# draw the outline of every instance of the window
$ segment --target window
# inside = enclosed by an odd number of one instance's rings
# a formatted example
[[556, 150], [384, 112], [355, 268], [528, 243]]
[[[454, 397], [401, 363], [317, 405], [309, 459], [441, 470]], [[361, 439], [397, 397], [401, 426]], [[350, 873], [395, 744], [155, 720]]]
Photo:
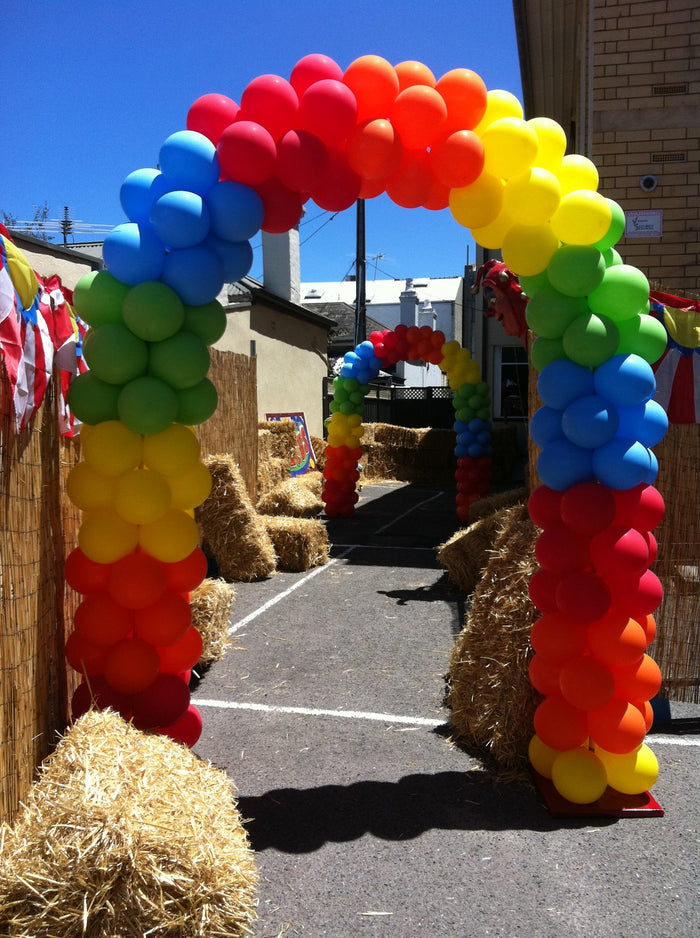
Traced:
[[493, 399], [493, 412], [495, 418], [526, 419], [528, 412], [528, 361], [526, 352], [520, 344], [494, 347], [494, 362], [492, 395]]

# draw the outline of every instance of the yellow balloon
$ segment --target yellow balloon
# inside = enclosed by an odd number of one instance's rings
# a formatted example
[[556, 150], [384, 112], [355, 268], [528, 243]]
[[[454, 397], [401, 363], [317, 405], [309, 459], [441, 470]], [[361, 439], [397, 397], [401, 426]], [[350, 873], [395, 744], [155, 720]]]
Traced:
[[554, 120], [544, 117], [537, 117], [531, 119], [527, 122], [537, 135], [538, 141], [538, 150], [533, 165], [555, 172], [559, 169], [563, 160], [567, 144], [566, 134], [562, 127]]
[[85, 460], [96, 471], [109, 476], [118, 476], [138, 466], [142, 458], [142, 437], [117, 420], [103, 422], [92, 427], [87, 434], [81, 433], [82, 454]]
[[102, 509], [97, 511], [87, 513], [83, 519], [78, 534], [78, 543], [84, 554], [93, 561], [107, 564], [114, 563], [132, 552], [137, 545], [139, 535], [138, 528], [122, 519], [114, 510]]
[[145, 468], [136, 468], [118, 477], [115, 487], [114, 506], [116, 511], [124, 520], [136, 525], [146, 524], [156, 521], [171, 507], [171, 494], [166, 478], [159, 473]]
[[551, 779], [552, 766], [556, 757], [560, 754], [561, 750], [557, 750], [552, 748], [547, 745], [535, 734], [531, 739], [528, 748], [528, 754], [529, 760], [535, 771], [545, 778]]
[[501, 247], [506, 234], [516, 223], [515, 219], [508, 215], [503, 210], [492, 223], [488, 225], [478, 228], [471, 228], [470, 230], [473, 237], [478, 244], [486, 248], [497, 249]]
[[191, 509], [201, 505], [206, 499], [210, 493], [212, 485], [211, 475], [208, 468], [200, 462], [187, 472], [174, 476], [169, 476], [167, 480], [170, 488], [172, 506], [176, 508]]
[[459, 224], [467, 228], [479, 228], [489, 224], [497, 218], [502, 208], [504, 184], [501, 179], [488, 173], [482, 172], [478, 179], [470, 185], [465, 187], [454, 188], [450, 191], [449, 200], [450, 212]]
[[527, 226], [519, 225], [512, 227], [505, 237], [502, 247], [502, 254], [503, 260], [507, 267], [519, 276], [534, 276], [545, 269], [559, 245], [559, 240], [549, 224], [534, 226]]
[[484, 149], [484, 171], [498, 177], [509, 179], [526, 170], [532, 163], [537, 153], [538, 145], [537, 135], [527, 122], [517, 117], [504, 117], [495, 121], [486, 128], [481, 136]]
[[561, 752], [554, 760], [551, 769], [551, 779], [557, 791], [567, 800], [579, 804], [589, 804], [598, 800], [603, 794], [607, 786], [607, 778], [605, 766], [594, 753], [584, 747]]
[[199, 539], [199, 531], [195, 520], [182, 509], [171, 508], [157, 520], [149, 524], [138, 526], [138, 542], [142, 550], [164, 563], [172, 563], [184, 559], [197, 547]]
[[66, 482], [66, 490], [69, 498], [78, 508], [84, 511], [89, 511], [111, 506], [114, 498], [115, 484], [115, 478], [96, 472], [86, 461], [81, 461], [72, 468], [68, 475]]
[[568, 193], [562, 197], [559, 206], [551, 219], [551, 227], [556, 236], [564, 243], [575, 245], [593, 245], [606, 234], [610, 226], [612, 214], [608, 200], [599, 193], [585, 189], [579, 189]]
[[483, 117], [475, 129], [476, 133], [481, 136], [483, 131], [491, 124], [497, 120], [506, 117], [514, 117], [522, 119], [524, 114], [522, 105], [515, 95], [505, 90], [499, 89], [494, 89], [487, 92], [487, 106]]
[[145, 435], [143, 441], [143, 459], [146, 466], [164, 475], [178, 475], [191, 470], [198, 461], [200, 456], [200, 444], [192, 428], [178, 423], [174, 423], [160, 433]]
[[658, 777], [659, 770], [658, 761], [654, 753], [646, 744], [642, 745], [632, 752], [623, 754], [615, 754], [596, 748], [596, 753], [605, 767], [610, 787], [622, 793], [631, 795], [644, 793], [654, 785]]
[[588, 158], [578, 154], [570, 154], [563, 157], [560, 167], [555, 171], [560, 182], [562, 195], [580, 189], [597, 190], [599, 181], [599, 173], [594, 163]]
[[560, 204], [561, 194], [560, 184], [556, 176], [548, 170], [538, 167], [530, 167], [522, 173], [508, 180], [504, 189], [504, 212], [511, 216], [515, 222], [525, 225], [537, 225], [546, 223], [552, 216]]

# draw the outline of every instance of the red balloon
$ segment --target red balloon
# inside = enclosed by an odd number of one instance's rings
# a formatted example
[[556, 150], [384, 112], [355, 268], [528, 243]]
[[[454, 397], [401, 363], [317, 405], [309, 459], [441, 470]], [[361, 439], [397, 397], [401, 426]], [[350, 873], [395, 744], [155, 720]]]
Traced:
[[654, 612], [660, 604], [663, 597], [663, 587], [658, 577], [650, 570], [646, 570], [641, 576], [619, 577], [610, 583], [613, 605], [635, 619], [642, 618]]
[[155, 603], [147, 608], [137, 609], [134, 615], [134, 632], [140, 638], [154, 646], [167, 646], [175, 644], [184, 638], [192, 624], [192, 614], [190, 605], [181, 595], [166, 590]]
[[484, 150], [480, 139], [472, 130], [455, 130], [443, 136], [430, 148], [429, 165], [432, 173], [443, 185], [449, 188], [464, 187], [476, 181], [482, 171], [484, 163]]
[[88, 558], [78, 546], [67, 557], [64, 567], [64, 573], [66, 581], [71, 588], [77, 592], [84, 594], [106, 588], [111, 565], [98, 563]]
[[485, 114], [487, 102], [487, 90], [485, 84], [478, 74], [468, 69], [460, 69], [450, 70], [437, 81], [436, 88], [443, 98], [447, 108], [446, 128], [453, 129], [474, 129]]
[[571, 658], [562, 665], [559, 680], [561, 694], [568, 703], [582, 710], [593, 710], [604, 706], [613, 696], [616, 687], [615, 678], [611, 670], [602, 663], [589, 655], [584, 654]]
[[137, 609], [152, 605], [166, 589], [167, 576], [164, 564], [147, 554], [139, 552], [128, 555], [110, 566], [107, 589], [113, 600], [128, 609]]
[[377, 119], [363, 123], [354, 129], [346, 143], [345, 152], [348, 164], [363, 180], [383, 180], [398, 168], [402, 154], [402, 144], [392, 124], [387, 119]]
[[264, 216], [261, 230], [274, 234], [284, 233], [295, 227], [299, 222], [303, 214], [303, 202], [301, 194], [286, 187], [277, 178], [273, 177], [255, 187], [262, 200], [264, 208]]
[[398, 167], [386, 181], [386, 192], [390, 199], [397, 205], [407, 208], [415, 208], [420, 206], [430, 197], [432, 190], [432, 181], [425, 152], [419, 151], [409, 151], [404, 149], [401, 162]]
[[223, 131], [235, 120], [239, 110], [238, 104], [225, 95], [212, 93], [201, 96], [193, 103], [188, 112], [186, 122], [187, 129], [201, 133], [216, 145]]
[[203, 644], [201, 635], [195, 627], [191, 626], [187, 633], [180, 641], [173, 645], [158, 647], [157, 651], [160, 661], [161, 671], [177, 674], [192, 667], [198, 662], [202, 652]]
[[665, 508], [663, 499], [659, 491], [652, 486], [643, 484], [630, 489], [615, 491], [616, 511], [615, 523], [628, 527], [633, 527], [641, 531], [651, 531], [663, 520]]
[[430, 146], [440, 135], [447, 116], [447, 109], [443, 97], [433, 88], [426, 85], [413, 85], [398, 93], [393, 103], [390, 114], [391, 123], [398, 133], [403, 145], [408, 149], [422, 149]]
[[84, 681], [76, 688], [71, 701], [71, 715], [73, 722], [93, 707], [100, 710], [110, 708], [120, 714], [123, 718], [128, 720], [131, 715], [131, 699], [129, 695], [120, 694], [113, 690], [102, 676], [92, 676], [89, 683]]
[[169, 726], [184, 716], [190, 704], [190, 693], [188, 685], [179, 676], [169, 673], [161, 673], [150, 686], [132, 696], [133, 720], [135, 726], [140, 729], [149, 729], [162, 726]]
[[318, 137], [328, 146], [335, 147], [342, 145], [355, 127], [357, 119], [357, 102], [352, 92], [342, 81], [331, 79], [323, 79], [312, 84], [301, 95], [299, 107], [299, 128], [306, 130]]
[[590, 624], [587, 633], [588, 644], [594, 656], [612, 669], [631, 665], [638, 661], [644, 653], [647, 644], [644, 630], [640, 624], [632, 618], [613, 610], [602, 618]]
[[236, 121], [223, 131], [217, 145], [217, 155], [223, 178], [240, 182], [255, 187], [270, 178], [274, 170], [277, 153], [274, 139], [264, 127], [252, 121]]
[[642, 535], [646, 541], [649, 554], [648, 565], [652, 566], [657, 558], [658, 550], [658, 543], [654, 535], [649, 531], [643, 531]]
[[620, 754], [631, 752], [642, 744], [646, 731], [645, 718], [637, 707], [627, 701], [617, 699], [613, 699], [602, 707], [588, 712], [588, 727], [591, 736], [596, 745], [609, 752]]
[[360, 190], [358, 197], [365, 200], [369, 200], [382, 194], [385, 190], [385, 180], [362, 180]]
[[343, 72], [340, 66], [333, 60], [322, 54], [308, 54], [298, 61], [292, 70], [290, 77], [290, 83], [300, 98], [310, 85], [325, 79], [331, 79], [342, 82]]
[[556, 599], [556, 591], [560, 581], [559, 576], [543, 569], [540, 569], [531, 576], [528, 584], [529, 596], [534, 605], [543, 613], [554, 613], [558, 612], [558, 607]]
[[530, 640], [532, 646], [538, 656], [560, 664], [575, 656], [583, 654], [587, 647], [587, 627], [578, 623], [573, 623], [556, 612], [543, 614], [534, 624], [531, 631]]
[[558, 523], [561, 519], [561, 509], [562, 493], [540, 484], [530, 495], [528, 501], [528, 509], [530, 517], [534, 524], [543, 529], [554, 523]]
[[166, 587], [173, 592], [184, 593], [196, 589], [206, 577], [207, 571], [207, 557], [200, 548], [196, 548], [193, 552], [181, 561], [164, 564], [166, 575]]
[[595, 535], [590, 542], [591, 559], [598, 573], [607, 580], [614, 580], [620, 576], [641, 575], [648, 565], [649, 551], [645, 538], [636, 529], [613, 525]]
[[651, 704], [648, 700], [641, 701], [630, 701], [642, 714], [645, 720], [646, 729], [647, 733], [651, 730], [654, 719], [654, 712]]
[[266, 128], [276, 141], [296, 124], [299, 105], [297, 93], [291, 84], [282, 77], [271, 74], [265, 74], [255, 78], [246, 86], [241, 97], [240, 109], [237, 121], [252, 121]]
[[129, 694], [138, 693], [151, 685], [158, 675], [160, 665], [158, 653], [153, 646], [137, 637], [124, 639], [108, 649], [104, 661], [104, 676], [111, 687], [118, 692]]
[[662, 681], [662, 675], [656, 662], [649, 655], [644, 654], [637, 663], [617, 670], [615, 677], [616, 681], [615, 698], [631, 701], [651, 700], [659, 692]]
[[299, 193], [309, 193], [329, 169], [329, 159], [327, 149], [320, 139], [307, 131], [299, 130], [290, 130], [281, 137], [277, 144], [277, 160], [275, 176], [288, 188]]
[[592, 622], [605, 616], [611, 606], [611, 594], [605, 582], [596, 574], [584, 571], [567, 574], [561, 578], [556, 590], [555, 596], [558, 610], [564, 615], [576, 622]]
[[110, 646], [127, 637], [133, 628], [133, 615], [131, 610], [118, 603], [105, 591], [89, 593], [76, 609], [75, 618], [75, 629], [83, 640], [94, 645], [101, 646]]
[[422, 203], [422, 207], [431, 211], [441, 211], [449, 206], [449, 201], [450, 189], [439, 181], [430, 172], [429, 182], [430, 188], [428, 194]]
[[560, 667], [558, 663], [546, 658], [539, 654], [535, 654], [530, 660], [528, 667], [528, 671], [531, 684], [537, 691], [545, 696], [553, 694], [559, 693], [559, 675]]
[[647, 647], [653, 642], [656, 634], [656, 624], [654, 616], [650, 614], [640, 617], [633, 617], [643, 629], [645, 634]]
[[570, 528], [578, 534], [586, 536], [592, 536], [609, 527], [613, 522], [616, 510], [615, 498], [612, 490], [596, 482], [584, 482], [573, 486], [561, 494], [560, 509], [562, 521]]
[[91, 678], [102, 674], [106, 655], [108, 649], [88, 642], [81, 637], [77, 631], [73, 631], [68, 638], [65, 645], [65, 656], [70, 666], [76, 671]]
[[578, 535], [573, 532], [562, 523], [548, 525], [541, 533], [536, 541], [535, 550], [537, 560], [540, 565], [551, 572], [560, 575], [584, 569], [589, 563], [589, 543], [587, 538]]
[[194, 705], [190, 704], [184, 715], [174, 723], [168, 726], [158, 728], [157, 732], [189, 747], [194, 746], [200, 737], [202, 730], [202, 719], [200, 713]]
[[332, 150], [329, 155], [329, 166], [327, 172], [311, 192], [311, 198], [321, 208], [327, 211], [336, 212], [342, 211], [352, 206], [359, 196], [361, 181], [359, 176], [349, 167], [344, 154], [336, 150]]
[[537, 707], [534, 717], [534, 726], [536, 734], [546, 745], [558, 750], [566, 750], [578, 747], [584, 743], [588, 736], [588, 725], [586, 712], [577, 708], [566, 702], [561, 695], [550, 695]]

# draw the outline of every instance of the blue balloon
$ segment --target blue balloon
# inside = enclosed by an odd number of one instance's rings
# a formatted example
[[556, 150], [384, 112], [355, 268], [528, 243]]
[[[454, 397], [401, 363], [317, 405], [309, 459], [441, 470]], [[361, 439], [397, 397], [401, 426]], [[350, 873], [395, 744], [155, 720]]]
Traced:
[[491, 435], [489, 431], [482, 431], [476, 435], [476, 441], [485, 446], [490, 446], [491, 440]]
[[535, 445], [541, 448], [551, 441], [563, 438], [562, 423], [562, 411], [546, 406], [541, 407], [534, 413], [530, 423], [530, 435]]
[[132, 223], [125, 223], [115, 227], [106, 236], [103, 245], [103, 259], [109, 273], [116, 279], [131, 286], [144, 282], [158, 280], [163, 269], [166, 254], [164, 245], [150, 228]]
[[458, 459], [465, 458], [469, 455], [468, 450], [468, 446], [458, 443], [455, 448], [455, 454]]
[[653, 485], [658, 475], [659, 467], [658, 461], [652, 450], [647, 450], [650, 458], [650, 468], [649, 472], [643, 482], [648, 485]]
[[189, 306], [205, 305], [215, 299], [223, 286], [224, 278], [221, 264], [217, 256], [211, 251], [201, 246], [172, 250], [166, 258], [160, 279], [178, 293], [183, 303]]
[[625, 490], [633, 488], [645, 481], [651, 469], [650, 451], [638, 441], [617, 436], [609, 442], [593, 451], [592, 458], [593, 471], [598, 480], [609, 488], [616, 490]]
[[618, 432], [619, 436], [637, 440], [647, 447], [655, 446], [662, 440], [668, 429], [668, 417], [663, 407], [654, 399], [631, 407], [623, 407], [618, 410], [620, 423]]
[[181, 248], [192, 247], [202, 242], [208, 234], [210, 225], [209, 211], [201, 196], [187, 190], [172, 190], [159, 197], [152, 207], [149, 219], [152, 228], [165, 245], [172, 248]]
[[225, 283], [231, 283], [239, 280], [249, 272], [253, 263], [253, 250], [249, 241], [237, 242], [230, 242], [217, 237], [210, 233], [202, 243], [202, 246], [216, 255], [220, 262]]
[[465, 433], [469, 428], [469, 424], [463, 421], [459, 420], [455, 420], [454, 425], [453, 423], [453, 428], [456, 434]]
[[483, 447], [479, 443], [475, 443], [470, 445], [467, 449], [467, 455], [472, 458], [480, 458], [486, 455]]
[[219, 180], [220, 170], [214, 144], [205, 136], [195, 131], [183, 130], [171, 134], [163, 143], [159, 152], [159, 166], [172, 188], [192, 191], [204, 196]]
[[630, 407], [648, 400], [652, 397], [656, 388], [655, 376], [651, 365], [641, 356], [634, 354], [617, 354], [597, 367], [594, 372], [594, 382], [596, 391], [619, 407]]
[[463, 446], [467, 446], [478, 441], [475, 434], [474, 434], [468, 430], [457, 435], [457, 443]]
[[210, 214], [212, 230], [216, 236], [225, 240], [236, 242], [250, 240], [261, 228], [264, 216], [264, 205], [258, 193], [250, 187], [234, 181], [220, 181], [213, 186], [206, 195], [206, 202]]
[[593, 474], [591, 450], [576, 446], [567, 439], [563, 438], [558, 440], [554, 440], [543, 447], [537, 461], [537, 473], [543, 485], [556, 491], [564, 491], [582, 482], [591, 480]]
[[372, 342], [367, 339], [359, 344], [355, 349], [355, 353], [362, 359], [369, 359], [374, 357], [374, 346]]
[[566, 359], [556, 359], [545, 366], [540, 373], [537, 382], [537, 390], [544, 404], [562, 411], [577, 398], [594, 393], [593, 375], [590, 369]]
[[147, 168], [132, 171], [126, 178], [122, 184], [119, 195], [122, 208], [130, 221], [141, 225], [148, 224], [151, 208], [155, 201], [170, 190], [165, 176], [157, 169]]
[[595, 449], [610, 441], [617, 434], [619, 423], [617, 409], [606, 399], [598, 395], [589, 395], [578, 399], [570, 404], [563, 413], [561, 426], [564, 434], [572, 443], [586, 448]]
[[356, 367], [360, 365], [360, 358], [358, 354], [353, 351], [348, 351], [344, 356], [344, 363], [353, 367]]

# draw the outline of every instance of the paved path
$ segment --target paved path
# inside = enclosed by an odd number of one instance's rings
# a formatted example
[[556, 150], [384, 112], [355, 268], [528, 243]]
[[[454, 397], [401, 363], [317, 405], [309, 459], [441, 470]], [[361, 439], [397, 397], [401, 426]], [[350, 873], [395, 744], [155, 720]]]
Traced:
[[[256, 938], [361, 938], [477, 938], [495, 936], [538, 938], [683, 938], [700, 933], [697, 909], [698, 737], [677, 724], [649, 740], [663, 767], [654, 794], [667, 814], [659, 819], [612, 820], [553, 820], [534, 789], [497, 784], [472, 758], [446, 741], [449, 713], [443, 706], [444, 679], [454, 639], [464, 620], [464, 602], [435, 561], [435, 548], [455, 531], [454, 493], [407, 486], [364, 486], [355, 518], [328, 521], [333, 561], [308, 573], [276, 575], [261, 583], [237, 584], [238, 598], [231, 621], [234, 647], [204, 675], [193, 696], [204, 716], [204, 732], [194, 751], [229, 773], [237, 787], [261, 874]], [[684, 708], [683, 715], [695, 717], [700, 708]]]

